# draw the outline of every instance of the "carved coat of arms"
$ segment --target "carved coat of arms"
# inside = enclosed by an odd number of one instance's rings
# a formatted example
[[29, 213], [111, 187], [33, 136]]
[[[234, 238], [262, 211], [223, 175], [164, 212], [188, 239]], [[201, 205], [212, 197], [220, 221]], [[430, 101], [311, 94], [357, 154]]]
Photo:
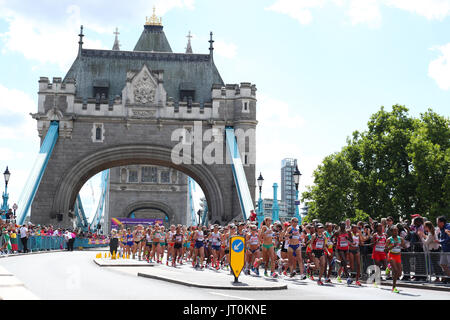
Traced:
[[155, 93], [156, 89], [149, 76], [146, 72], [142, 78], [135, 83], [134, 88], [134, 99], [136, 103], [143, 104], [147, 104], [152, 103], [155, 99]]

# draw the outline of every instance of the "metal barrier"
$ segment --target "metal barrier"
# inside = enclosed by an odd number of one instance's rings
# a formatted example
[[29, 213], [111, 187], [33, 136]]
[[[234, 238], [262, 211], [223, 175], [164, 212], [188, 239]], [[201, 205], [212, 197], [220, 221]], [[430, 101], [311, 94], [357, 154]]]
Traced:
[[[416, 251], [402, 250], [401, 255], [403, 278], [400, 279], [409, 280], [411, 276], [420, 281], [431, 282], [437, 277], [440, 278], [450, 278], [443, 271], [440, 265], [440, 261], [442, 254], [450, 255], [450, 253], [446, 253], [438, 251], [433, 251], [423, 250], [422, 246], [415, 246]], [[364, 245], [360, 247], [360, 274], [362, 279], [366, 279], [370, 276], [367, 271], [369, 267], [376, 264], [372, 258], [372, 247], [369, 245]], [[340, 267], [339, 263], [334, 263], [332, 274], [337, 275], [338, 271]], [[306, 250], [303, 246], [302, 251], [302, 258], [305, 263], [309, 258], [306, 253]], [[352, 269], [353, 274], [355, 273]]]
[[[30, 236], [27, 241], [27, 247], [30, 252], [44, 251], [55, 250], [60, 250], [67, 249], [67, 241], [61, 236]], [[80, 248], [78, 247], [87, 248], [95, 248], [107, 246], [109, 244], [89, 244], [89, 239], [83, 238], [75, 238], [74, 244], [74, 248]], [[23, 247], [22, 242], [20, 238], [18, 238], [18, 247], [19, 251], [23, 251]]]

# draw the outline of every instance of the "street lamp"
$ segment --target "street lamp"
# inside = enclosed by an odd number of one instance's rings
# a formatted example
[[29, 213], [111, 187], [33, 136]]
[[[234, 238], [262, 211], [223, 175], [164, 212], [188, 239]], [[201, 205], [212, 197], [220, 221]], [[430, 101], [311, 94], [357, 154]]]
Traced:
[[9, 173], [8, 166], [3, 174], [4, 174], [5, 183], [7, 187], [7, 185], [10, 177], [10, 171]]
[[7, 213], [9, 209], [8, 200], [9, 196], [7, 192], [7, 187], [10, 177], [10, 173], [7, 167], [4, 173], [5, 186], [5, 190], [2, 196], [3, 198], [3, 203], [1, 209], [1, 211], [5, 214]]
[[298, 193], [299, 195], [298, 187], [300, 179], [302, 174], [301, 173], [298, 169], [298, 167], [296, 164], [296, 168], [293, 174], [295, 186], [296, 188], [295, 212], [295, 216], [299, 221], [300, 224], [301, 222], [301, 218], [299, 214], [299, 207], [298, 209], [299, 204]]
[[258, 222], [258, 226], [260, 226], [264, 218], [263, 210], [263, 202], [261, 197], [262, 189], [263, 182], [264, 180], [261, 173], [257, 180], [257, 183], [259, 188], [259, 192], [258, 209], [258, 219], [257, 217]]

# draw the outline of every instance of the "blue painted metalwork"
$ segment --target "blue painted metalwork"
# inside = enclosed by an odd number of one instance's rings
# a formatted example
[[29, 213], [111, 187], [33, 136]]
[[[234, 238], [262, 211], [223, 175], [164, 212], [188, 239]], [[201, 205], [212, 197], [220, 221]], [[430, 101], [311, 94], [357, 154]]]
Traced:
[[[67, 248], [67, 241], [61, 236], [31, 236], [28, 238], [27, 245], [28, 249], [32, 252], [42, 251], [59, 250], [63, 250]], [[87, 248], [95, 248], [108, 246], [108, 244], [89, 244], [89, 239], [83, 238], [75, 238], [74, 244], [74, 248], [80, 248], [78, 247]], [[23, 250], [23, 246], [21, 241], [18, 241], [18, 250], [21, 251]]]
[[193, 191], [195, 191], [195, 186], [194, 182], [192, 178], [188, 177], [188, 187], [189, 205], [191, 207], [189, 207], [191, 215], [191, 225], [197, 225], [196, 213], [195, 212], [193, 197]]
[[247, 216], [254, 208], [246, 177], [235, 136], [233, 127], [226, 127], [226, 138], [228, 149], [232, 163], [232, 169], [234, 180], [236, 187], [244, 221], [247, 220]]
[[258, 227], [260, 227], [264, 219], [264, 212], [263, 201], [261, 195], [261, 191], [259, 192], [258, 207], [258, 213], [257, 215]]
[[278, 186], [277, 183], [274, 183], [273, 186], [273, 193], [274, 191], [273, 197], [272, 214], [272, 218], [273, 222], [278, 221], [279, 219], [279, 209], [277, 197], [277, 190]]
[[58, 138], [59, 121], [51, 121], [51, 123], [41, 147], [24, 189], [23, 190], [18, 202], [17, 219], [18, 224], [22, 224], [29, 213], [31, 204], [33, 200], [41, 180], [54, 147]]
[[99, 224], [103, 216], [104, 210], [103, 210], [105, 202], [105, 198], [107, 193], [107, 188], [109, 180], [109, 176], [110, 170], [108, 169], [102, 172], [101, 182], [102, 180], [101, 186], [102, 192], [100, 197], [98, 206], [96, 212], [90, 225], [90, 230], [92, 231], [96, 231]]
[[3, 202], [0, 210], [2, 213], [2, 217], [9, 211], [9, 207], [8, 202], [9, 194], [7, 192], [7, 184], [5, 184], [5, 190], [2, 196], [3, 200]]
[[77, 198], [75, 205], [75, 214], [77, 218], [77, 226], [81, 228], [84, 231], [88, 231], [89, 225], [89, 223], [86, 217], [82, 204], [81, 198], [79, 194], [78, 193]]

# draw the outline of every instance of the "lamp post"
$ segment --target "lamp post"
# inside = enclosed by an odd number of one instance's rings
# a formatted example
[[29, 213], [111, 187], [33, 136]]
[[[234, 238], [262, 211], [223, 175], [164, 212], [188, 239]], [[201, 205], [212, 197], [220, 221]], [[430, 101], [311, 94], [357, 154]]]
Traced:
[[298, 187], [301, 175], [302, 175], [300, 171], [299, 172], [298, 167], [296, 164], [296, 168], [294, 174], [293, 172], [294, 181], [296, 189], [296, 193], [295, 208], [295, 216], [299, 221], [299, 225], [301, 222], [301, 217], [299, 213], [299, 201], [298, 196], [299, 194]]
[[7, 186], [9, 181], [10, 175], [10, 173], [7, 167], [4, 173], [3, 172], [5, 183], [5, 190], [2, 196], [3, 198], [3, 203], [1, 209], [3, 213], [4, 215], [5, 213], [5, 216], [9, 209], [8, 200], [9, 196], [7, 192]]
[[262, 191], [262, 187], [264, 179], [263, 178], [261, 172], [260, 175], [257, 180], [258, 185], [259, 189], [258, 209], [258, 213], [257, 217], [258, 225], [260, 227], [264, 218], [264, 211], [262, 197], [261, 198]]

